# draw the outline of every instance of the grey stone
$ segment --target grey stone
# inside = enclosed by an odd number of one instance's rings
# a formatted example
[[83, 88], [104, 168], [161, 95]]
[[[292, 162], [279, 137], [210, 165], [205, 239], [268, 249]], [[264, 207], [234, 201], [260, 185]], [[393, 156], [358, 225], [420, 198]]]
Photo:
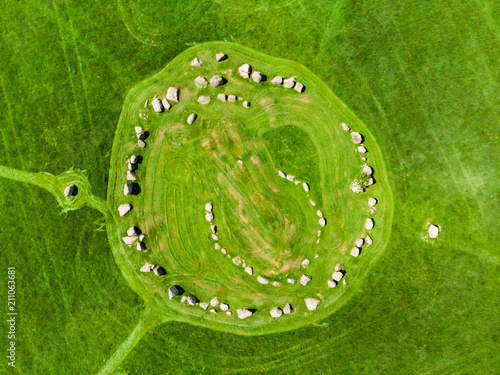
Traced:
[[325, 218], [321, 218], [320, 220], [319, 218], [319, 225], [323, 227], [326, 226], [327, 222]]
[[145, 251], [146, 249], [146, 244], [144, 242], [141, 242], [137, 243], [136, 249], [139, 251]]
[[306, 268], [310, 263], [310, 261], [307, 257], [301, 264], [302, 264], [302, 267]]
[[179, 290], [178, 286], [174, 285], [168, 289], [169, 298], [171, 301], [174, 297], [179, 295], [180, 294], [180, 290]]
[[224, 79], [220, 76], [219, 75], [215, 75], [210, 78], [210, 83], [214, 88], [218, 88], [223, 86], [225, 83]]
[[272, 79], [271, 83], [275, 85], [282, 85], [283, 83], [283, 78], [281, 76], [277, 76]]
[[195, 85], [200, 89], [206, 88], [208, 86], [208, 82], [206, 78], [202, 76], [199, 76], [195, 78]]
[[210, 302], [210, 305], [213, 307], [215, 307], [219, 305], [220, 301], [218, 297], [213, 297]]
[[303, 274], [301, 277], [300, 282], [301, 284], [305, 286], [306, 285], [312, 280], [312, 277], [308, 275]]
[[319, 218], [323, 218], [324, 217], [324, 213], [320, 210], [317, 211], [317, 215]]
[[363, 142], [363, 138], [361, 134], [357, 132], [351, 132], [351, 136], [352, 140], [355, 144], [361, 144]]
[[130, 245], [137, 241], [138, 237], [136, 236], [127, 236], [122, 238], [125, 244]]
[[226, 303], [221, 303], [220, 305], [220, 309], [223, 311], [228, 311], [229, 307], [230, 306]]
[[141, 148], [145, 148], [147, 144], [143, 140], [139, 140], [138, 142], [138, 146]]
[[250, 78], [251, 73], [252, 71], [252, 67], [248, 64], [244, 64], [238, 68], [238, 70], [240, 74], [243, 78]]
[[199, 67], [203, 65], [203, 62], [198, 58], [194, 58], [192, 62], [191, 63], [192, 67], [193, 66]]
[[69, 197], [70, 196], [74, 195], [76, 190], [76, 186], [74, 184], [70, 184], [72, 185], [67, 186], [64, 191], [65, 196]]
[[279, 307], [275, 307], [270, 311], [270, 315], [274, 318], [278, 318], [282, 316], [283, 312], [283, 310]]
[[156, 113], [160, 113], [164, 111], [164, 108], [161, 101], [157, 98], [154, 98], [152, 101], [152, 105], [154, 110]]
[[320, 302], [319, 300], [312, 298], [306, 298], [305, 300], [306, 306], [308, 310], [316, 310]]
[[227, 100], [227, 95], [225, 94], [219, 94], [218, 97], [218, 99], [224, 102]]
[[245, 308], [241, 308], [237, 310], [237, 314], [240, 319], [244, 319], [252, 315], [254, 313], [250, 310]]
[[292, 78], [286, 79], [284, 79], [283, 84], [284, 87], [288, 89], [290, 89], [294, 87], [295, 86], [295, 82], [293, 76]]
[[355, 242], [355, 246], [357, 247], [361, 247], [364, 243], [364, 242], [363, 238], [358, 238]]
[[305, 181], [303, 184], [303, 187], [306, 193], [310, 191], [309, 183], [308, 185]]
[[236, 102], [237, 98], [235, 95], [229, 95], [228, 97], [228, 101], [231, 102]]
[[214, 211], [213, 210], [213, 204], [211, 203], [206, 203], [205, 206], [205, 211], [210, 212]]
[[249, 108], [251, 106], [250, 102], [246, 101], [245, 102], [244, 100], [243, 105], [245, 108]]
[[199, 301], [195, 296], [189, 295], [191, 296], [187, 296], [186, 299], [187, 303], [192, 306], [196, 305]]
[[250, 266], [248, 266], [243, 270], [247, 273], [252, 276], [253, 274], [253, 268]]
[[368, 218], [367, 220], [366, 218], [365, 227], [368, 231], [369, 230], [373, 229], [374, 225], [374, 220], [370, 218]]
[[141, 233], [140, 229], [133, 226], [131, 227], [127, 230], [127, 235], [130, 236], [136, 236], [140, 234]]
[[209, 304], [205, 302], [200, 303], [199, 305], [202, 309], [207, 310], [207, 309], [209, 305]]
[[223, 62], [221, 61], [227, 60], [228, 56], [223, 53], [224, 52], [220, 52], [216, 54], [216, 60], [219, 62]]
[[209, 223], [210, 222], [214, 220], [214, 214], [212, 213], [207, 213], [206, 215], [206, 219]]
[[374, 207], [377, 203], [378, 202], [376, 198], [370, 197], [368, 201], [368, 205], [371, 207]]
[[430, 238], [437, 238], [438, 234], [439, 236], [440, 228], [438, 226], [434, 225], [430, 225], [428, 232]]
[[156, 276], [160, 277], [165, 275], [166, 274], [166, 270], [162, 267], [159, 266], [155, 268], [154, 267], [153, 272], [154, 272]]
[[259, 71], [254, 71], [251, 75], [252, 78], [254, 82], [258, 83], [262, 82], [263, 78], [263, 76], [261, 72]]
[[286, 314], [290, 314], [293, 310], [293, 309], [290, 303], [288, 303], [288, 305], [287, 303], [283, 309], [283, 313]]
[[342, 125], [341, 125], [344, 131], [349, 131], [350, 129], [350, 128], [346, 123], [342, 123]]
[[369, 175], [370, 177], [373, 173], [373, 170], [370, 166], [366, 165], [363, 168], [363, 173]]
[[119, 215], [121, 216], [125, 216], [131, 209], [132, 211], [133, 206], [130, 204], [123, 204], [118, 207]]
[[367, 152], [367, 149], [363, 146], [358, 146], [357, 148], [358, 152], [363, 154]]
[[334, 280], [328, 280], [328, 282], [327, 283], [329, 288], [335, 288], [337, 286], [337, 282]]
[[167, 95], [166, 96], [167, 100], [177, 102], [179, 102], [179, 94], [180, 90], [178, 88], [174, 87], [169, 87], [167, 91]]
[[152, 265], [151, 263], [147, 262], [140, 268], [140, 271], [146, 273], [151, 271]]
[[209, 96], [205, 96], [203, 95], [198, 98], [198, 102], [203, 105], [206, 105], [210, 103], [211, 99], [211, 97]]
[[373, 244], [373, 240], [368, 234], [365, 238], [365, 241], [367, 245], [369, 245]]
[[172, 106], [170, 102], [166, 99], [168, 98], [164, 98], [162, 101], [162, 104], [165, 110], [170, 110]]
[[351, 253], [350, 251], [351, 256], [356, 257], [358, 257], [360, 253], [360, 248], [358, 247], [354, 247], [351, 251]]
[[343, 275], [343, 273], [339, 271], [335, 271], [332, 276], [332, 279], [338, 282], [339, 281], [342, 279]]
[[131, 183], [126, 183], [124, 186], [123, 191], [125, 196], [130, 195], [133, 193], [134, 189], [134, 185]]
[[305, 88], [303, 84], [299, 82], [296, 82], [294, 88], [297, 92], [301, 93], [304, 92]]
[[137, 181], [137, 176], [135, 172], [133, 171], [127, 171], [127, 181]]
[[286, 173], [285, 173], [282, 171], [278, 171], [279, 176], [283, 178], [286, 178], [287, 177]]
[[259, 276], [258, 275], [257, 280], [260, 284], [268, 284], [269, 282], [268, 280], [261, 276]]
[[196, 119], [197, 119], [197, 115], [196, 114], [192, 114], [188, 116], [187, 121], [188, 124], [193, 124]]

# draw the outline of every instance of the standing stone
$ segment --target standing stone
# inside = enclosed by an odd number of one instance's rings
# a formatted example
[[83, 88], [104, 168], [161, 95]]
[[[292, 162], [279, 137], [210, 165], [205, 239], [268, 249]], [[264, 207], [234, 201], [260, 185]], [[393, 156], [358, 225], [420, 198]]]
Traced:
[[244, 100], [243, 105], [245, 108], [250, 108], [251, 104], [249, 103], [251, 102], [245, 101]]
[[140, 269], [140, 271], [146, 273], [151, 271], [151, 266], [153, 265], [148, 262], [146, 262]]
[[290, 303], [288, 303], [288, 305], [287, 303], [283, 309], [283, 313], [286, 314], [290, 314], [293, 310], [293, 309]]
[[208, 303], [204, 302], [200, 303], [199, 305], [202, 309], [207, 310], [208, 306], [209, 306]]
[[258, 275], [257, 280], [260, 284], [268, 284], [269, 282], [268, 280], [261, 276], [259, 276]]
[[373, 170], [370, 166], [366, 165], [363, 168], [363, 173], [369, 175], [370, 177], [373, 173]]
[[369, 218], [367, 220], [366, 218], [365, 227], [368, 231], [369, 230], [373, 229], [374, 225], [374, 223], [373, 219]]
[[373, 178], [369, 178], [366, 184], [367, 187], [373, 185], [375, 182]]
[[227, 311], [226, 314], [227, 316], [231, 316], [233, 314], [232, 311]]
[[218, 97], [218, 99], [224, 102], [227, 100], [227, 95], [225, 94], [219, 94]]
[[357, 247], [361, 247], [364, 243], [364, 242], [363, 238], [358, 238], [355, 242], [355, 246]]
[[316, 206], [316, 202], [312, 200], [310, 200], [310, 204], [313, 206]]
[[372, 238], [368, 235], [365, 237], [365, 241], [367, 245], [369, 245], [373, 244], [373, 242]]
[[274, 318], [278, 318], [282, 316], [283, 312], [283, 311], [280, 307], [276, 307], [270, 311], [270, 315]]
[[440, 229], [438, 226], [434, 225], [430, 225], [428, 232], [429, 232], [429, 237], [431, 238], [435, 238], [439, 235]]
[[192, 67], [193, 66], [199, 67], [203, 65], [203, 62], [198, 58], [194, 58], [192, 62], [191, 63]]
[[211, 225], [210, 228], [213, 234], [216, 234], [217, 233], [217, 229], [216, 225]]
[[188, 124], [193, 124], [196, 119], [197, 119], [197, 115], [196, 114], [192, 114], [188, 116], [187, 121]]
[[146, 249], [146, 244], [144, 242], [140, 242], [136, 245], [136, 249], [139, 251], [145, 251]]
[[323, 218], [324, 217], [324, 213], [320, 210], [317, 211], [317, 215], [319, 218]]
[[238, 257], [233, 258], [233, 262], [236, 266], [240, 266], [242, 262], [241, 258], [237, 256]]
[[177, 102], [179, 102], [179, 89], [175, 87], [169, 87], [167, 91], [167, 100]]
[[272, 79], [271, 83], [275, 85], [282, 85], [283, 83], [283, 78], [281, 76], [277, 76]]
[[298, 82], [296, 82], [294, 88], [297, 92], [302, 93], [304, 90], [304, 85], [302, 83]]
[[286, 79], [284, 79], [283, 84], [284, 87], [288, 89], [290, 89], [294, 87], [295, 86], [295, 82], [293, 76], [292, 78]]
[[352, 140], [355, 144], [361, 144], [363, 142], [363, 138], [361, 134], [357, 132], [351, 132], [351, 136]]
[[218, 250], [220, 249], [220, 247], [219, 243], [216, 243], [214, 246], [215, 249]]
[[363, 154], [367, 152], [367, 149], [363, 146], [358, 146], [357, 151], [358, 149], [358, 152]]
[[371, 207], [374, 207], [377, 203], [377, 199], [370, 197], [368, 201], [368, 205]]
[[210, 83], [214, 88], [218, 88], [223, 86], [225, 82], [224, 83], [224, 79], [221, 76], [217, 75], [215, 75], [210, 78]]
[[136, 236], [125, 236], [127, 237], [123, 237], [122, 240], [123, 240], [125, 244], [130, 245], [132, 245], [136, 240], [137, 242], [138, 237]]
[[254, 82], [258, 83], [262, 82], [263, 78], [263, 76], [261, 72], [259, 71], [254, 71], [251, 75], [252, 78]]
[[305, 301], [307, 309], [313, 311], [311, 310], [316, 310], [320, 302], [319, 300], [312, 298], [306, 298]]
[[169, 299], [172, 300], [174, 297], [179, 295], [180, 294], [180, 290], [177, 285], [172, 285], [168, 290]]
[[303, 183], [303, 187], [306, 193], [310, 191], [310, 189], [309, 185], [305, 182]]
[[162, 98], [162, 104], [165, 110], [170, 110], [172, 106], [168, 100], [166, 99], [168, 98], [164, 98], [163, 100]]
[[206, 219], [209, 223], [210, 222], [214, 220], [214, 216], [213, 213], [207, 213], [206, 215]]
[[220, 52], [216, 54], [216, 60], [219, 62], [221, 62], [228, 59], [228, 56], [223, 53], [224, 52]]
[[208, 84], [208, 82], [206, 78], [202, 76], [199, 76], [195, 78], [195, 85], [200, 89], [206, 88]]
[[130, 159], [130, 163], [133, 164], [139, 164], [140, 160], [139, 161], [139, 156], [137, 155], [132, 155]]
[[141, 148], [145, 148], [147, 144], [143, 140], [139, 140], [138, 142], [138, 146]]
[[320, 220], [319, 218], [319, 222], [320, 226], [324, 227], [325, 225], [326, 227], [327, 222], [325, 218], [321, 218]]
[[123, 191], [125, 196], [130, 195], [133, 193], [134, 189], [134, 185], [131, 183], [126, 183], [124, 186]]
[[252, 315], [254, 313], [250, 310], [245, 308], [241, 308], [237, 310], [237, 314], [240, 319], [244, 319]]
[[343, 275], [343, 273], [339, 271], [335, 271], [332, 276], [332, 279], [338, 282], [339, 281], [342, 279]]
[[252, 276], [253, 274], [253, 268], [250, 266], [248, 266], [243, 270], [247, 273]]
[[338, 263], [335, 267], [335, 271], [339, 271], [342, 270], [342, 264]]
[[121, 216], [125, 216], [131, 209], [132, 211], [133, 206], [130, 204], [123, 204], [118, 207], [119, 215]]
[[223, 311], [228, 311], [229, 307], [230, 306], [226, 303], [221, 303], [220, 305], [220, 309]]
[[236, 102], [237, 98], [235, 95], [229, 95], [228, 97], [228, 101], [231, 102]]
[[310, 261], [307, 257], [302, 263], [302, 267], [306, 268], [310, 263]]
[[305, 286], [306, 285], [312, 280], [312, 277], [308, 275], [303, 274], [301, 277], [300, 282], [301, 284]]
[[203, 105], [206, 105], [210, 103], [211, 99], [211, 97], [209, 96], [205, 96], [203, 95], [198, 98], [198, 102]]
[[248, 64], [244, 64], [238, 68], [238, 70], [240, 74], [243, 78], [250, 78], [251, 73], [252, 71], [252, 67]]
[[342, 125], [341, 125], [344, 131], [349, 131], [350, 129], [350, 128], [346, 123], [342, 123]]
[[287, 278], [287, 282], [290, 284], [294, 284], [295, 282], [296, 281], [292, 278]]
[[287, 177], [286, 173], [285, 173], [282, 171], [278, 171], [279, 176], [283, 178], [286, 178]]
[[64, 191], [65, 196], [69, 197], [70, 196], [74, 195], [76, 190], [76, 186], [74, 184], [70, 184], [72, 185], [67, 186]]
[[133, 171], [127, 171], [127, 181], [137, 181], [137, 176], [135, 172]]
[[220, 301], [218, 297], [213, 297], [210, 302], [210, 305], [213, 307], [215, 307], [219, 305]]
[[335, 288], [337, 286], [337, 282], [334, 280], [328, 280], [328, 282], [327, 283], [329, 288]]
[[163, 112], [164, 108], [161, 101], [157, 98], [154, 98], [152, 101], [152, 105], [155, 112], [158, 113], [159, 113]]
[[133, 226], [131, 227], [127, 230], [127, 235], [130, 236], [136, 236], [140, 234], [141, 233], [140, 229]]
[[350, 251], [351, 256], [356, 257], [358, 257], [360, 253], [360, 248], [358, 247], [354, 247], [351, 251], [351, 253]]
[[227, 254], [227, 249], [226, 248], [222, 248], [221, 251], [223, 254]]
[[159, 266], [155, 268], [154, 267], [153, 272], [154, 272], [156, 276], [160, 277], [165, 275], [166, 274], [166, 270], [162, 267]]
[[189, 295], [191, 296], [187, 296], [186, 299], [187, 303], [192, 306], [196, 305], [199, 301], [195, 296]]
[[212, 212], [213, 210], [213, 204], [211, 203], [206, 203], [205, 207], [205, 211], [208, 212]]

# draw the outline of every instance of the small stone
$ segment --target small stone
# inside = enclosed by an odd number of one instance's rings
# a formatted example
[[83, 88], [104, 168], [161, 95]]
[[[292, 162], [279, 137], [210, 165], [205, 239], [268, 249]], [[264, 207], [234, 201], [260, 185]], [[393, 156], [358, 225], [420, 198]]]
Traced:
[[227, 95], [225, 94], [218, 94], [218, 99], [224, 102], [227, 100]]
[[288, 79], [284, 79], [283, 84], [284, 87], [288, 89], [294, 88], [295, 84], [294, 78], [290, 78]]
[[430, 238], [435, 238], [439, 235], [440, 229], [438, 226], [434, 225], [430, 225], [428, 232]]
[[127, 181], [137, 181], [137, 176], [135, 172], [133, 171], [127, 171]]
[[332, 276], [332, 279], [338, 282], [339, 281], [342, 279], [343, 275], [343, 273], [339, 271], [335, 271]]
[[361, 157], [362, 162], [363, 161], [367, 161], [367, 158], [365, 157]]
[[181, 303], [184, 303], [186, 301], [187, 297], [186, 296], [182, 296], [181, 301]]
[[303, 274], [300, 280], [300, 283], [305, 286], [306, 285], [312, 280], [312, 277], [308, 275]]
[[121, 216], [125, 216], [131, 209], [132, 211], [133, 206], [130, 204], [123, 204], [118, 207], [119, 215]]
[[175, 285], [172, 285], [168, 290], [169, 299], [171, 300], [176, 296], [180, 294], [180, 292], [179, 288]]
[[193, 124], [196, 119], [197, 119], [197, 115], [195, 114], [191, 114], [187, 119], [187, 123], [189, 124]]
[[275, 280], [272, 284], [273, 286], [280, 287], [281, 285], [282, 284], [276, 281]]
[[366, 184], [366, 186], [370, 186], [374, 184], [375, 182], [373, 178], [369, 178]]
[[319, 300], [312, 298], [306, 298], [305, 300], [306, 306], [308, 310], [316, 310], [320, 302]]
[[216, 59], [219, 63], [220, 62], [224, 61], [228, 59], [228, 56], [222, 52], [220, 52], [216, 54]]
[[310, 204], [313, 206], [316, 206], [316, 202], [312, 200], [310, 200]]
[[358, 257], [360, 253], [360, 248], [358, 247], [354, 247], [351, 251], [351, 253], [350, 251], [351, 256], [356, 257]]
[[310, 261], [307, 257], [302, 263], [302, 267], [306, 268], [310, 263]]
[[294, 88], [297, 92], [302, 93], [304, 90], [305, 89], [303, 84], [299, 82], [296, 82]]
[[76, 190], [77, 190], [76, 186], [74, 184], [70, 184], [72, 185], [67, 186], [64, 191], [65, 196], [69, 197], [70, 196], [74, 195]]
[[136, 249], [139, 251], [145, 251], [147, 248], [145, 243], [143, 242], [139, 242], [138, 244], [137, 242]]
[[326, 226], [327, 221], [326, 220], [325, 218], [321, 218], [320, 220], [319, 218], [319, 225], [323, 227]]
[[206, 215], [206, 219], [209, 223], [210, 222], [214, 220], [214, 215], [211, 213], [207, 213]]
[[268, 284], [269, 282], [268, 280], [261, 276], [259, 276], [258, 275], [257, 280], [260, 284]]
[[238, 70], [240, 74], [243, 78], [250, 78], [251, 73], [252, 71], [252, 67], [248, 64], [244, 64], [238, 68]]
[[282, 85], [283, 83], [283, 78], [281, 76], [277, 76], [272, 79], [271, 83], [275, 85]]
[[365, 241], [367, 245], [369, 245], [373, 244], [373, 242], [372, 238], [368, 235], [365, 237]]
[[219, 236], [216, 234], [212, 234], [212, 236], [213, 240], [218, 241], [219, 240]]
[[344, 278], [342, 282], [345, 287], [346, 285], [346, 279]]
[[207, 310], [207, 309], [209, 305], [209, 304], [205, 302], [200, 303], [199, 305], [202, 309]]
[[238, 257], [233, 258], [233, 262], [236, 266], [240, 266], [242, 262], [241, 258], [237, 256]]
[[217, 242], [214, 247], [215, 247], [216, 250], [219, 250], [220, 248], [220, 246]]
[[283, 312], [283, 311], [280, 307], [276, 307], [270, 311], [270, 315], [274, 318], [278, 318], [282, 316]]
[[179, 102], [179, 89], [175, 87], [169, 87], [167, 91], [167, 95], [166, 96], [167, 100], [177, 102]]
[[288, 305], [287, 303], [283, 309], [283, 313], [286, 314], [290, 314], [293, 310], [293, 309], [290, 303], [288, 303]]
[[334, 280], [328, 280], [328, 282], [327, 283], [329, 288], [335, 288], [337, 286], [337, 282]]
[[243, 270], [247, 273], [252, 276], [253, 274], [253, 268], [250, 266], [248, 266]]
[[301, 182], [299, 180], [295, 180], [297, 181], [294, 181], [295, 185], [297, 185], [298, 186]]
[[240, 319], [244, 319], [252, 315], [254, 313], [250, 310], [245, 308], [241, 308], [237, 310], [237, 314]]
[[305, 182], [303, 183], [303, 187], [306, 193], [310, 191], [310, 189], [309, 185]]
[[357, 151], [358, 149], [358, 152], [363, 154], [367, 152], [367, 149], [363, 146], [358, 146]]
[[352, 140], [355, 144], [361, 144], [363, 142], [363, 138], [361, 134], [357, 132], [351, 132], [351, 136]]
[[222, 248], [221, 251], [222, 253], [226, 255], [227, 253], [227, 249], [226, 248]]
[[295, 282], [296, 281], [292, 278], [287, 278], [287, 282], [290, 284], [294, 284]]
[[358, 238], [355, 242], [355, 246], [357, 247], [361, 247], [364, 243], [364, 242], [363, 238]]
[[296, 177], [292, 175], [288, 175], [286, 176], [287, 180], [288, 180], [293, 182], [295, 178]]
[[370, 166], [366, 165], [363, 168], [363, 173], [369, 175], [370, 177], [373, 173], [373, 170]]
[[156, 276], [160, 277], [164, 276], [167, 272], [166, 271], [163, 267], [158, 267], [160, 266], [153, 268], [153, 272], [154, 272]]
[[208, 82], [206, 78], [202, 76], [199, 76], [195, 78], [195, 85], [200, 89], [206, 88], [208, 86]]
[[234, 313], [231, 311], [227, 311], [226, 314], [228, 316], [230, 316]]
[[189, 295], [191, 296], [187, 296], [186, 299], [187, 303], [192, 306], [196, 305], [199, 301], [195, 296]]
[[172, 106], [170, 102], [165, 98], [162, 100], [162, 104], [165, 110], [170, 110]]
[[206, 203], [205, 206], [205, 211], [210, 212], [214, 211], [213, 210], [213, 204], [211, 203]]
[[223, 311], [228, 311], [229, 307], [229, 305], [225, 303], [221, 303], [220, 305], [220, 309]]
[[350, 128], [346, 123], [342, 123], [342, 125], [341, 125], [344, 131], [349, 131], [350, 129]]
[[137, 134], [142, 133], [143, 133], [143, 131], [142, 127], [138, 126], [137, 125], [134, 129]]
[[194, 58], [192, 62], [191, 63], [192, 67], [193, 66], [199, 67], [203, 65], [203, 62], [198, 58]]
[[319, 218], [323, 218], [324, 217], [324, 213], [320, 210], [317, 211], [317, 215]]
[[210, 103], [211, 99], [211, 97], [209, 96], [203, 96], [203, 95], [198, 98], [198, 102], [203, 105], [206, 105]]
[[216, 234], [217, 233], [217, 229], [216, 225], [211, 225], [210, 228], [213, 234]]
[[377, 203], [378, 202], [377, 199], [370, 197], [368, 201], [368, 205], [371, 207], [374, 207]]
[[249, 103], [251, 102], [245, 101], [244, 100], [243, 105], [245, 108], [250, 108], [251, 104]]
[[286, 173], [285, 173], [282, 171], [278, 171], [279, 176], [283, 178], [286, 178], [287, 177]]
[[366, 218], [365, 227], [368, 231], [369, 230], [373, 229], [374, 225], [374, 223], [373, 219], [369, 218], [367, 220]]
[[225, 80], [220, 76], [219, 75], [215, 75], [210, 78], [210, 83], [214, 88], [218, 88], [223, 86], [225, 84]]
[[139, 140], [138, 142], [138, 146], [141, 148], [145, 148], [147, 144], [143, 140]]
[[220, 301], [218, 297], [213, 297], [210, 301], [210, 306], [215, 307], [219, 305]]
[[335, 267], [335, 271], [339, 271], [342, 270], [342, 264], [338, 263]]
[[258, 83], [262, 82], [263, 78], [263, 76], [261, 72], [259, 71], [254, 71], [251, 75], [252, 78], [254, 82]]
[[229, 95], [228, 97], [228, 101], [231, 102], [236, 102], [237, 98], [235, 95]]
[[144, 241], [145, 237], [144, 233], [143, 235], [142, 233], [139, 237], [139, 241], [142, 241], [140, 242]]

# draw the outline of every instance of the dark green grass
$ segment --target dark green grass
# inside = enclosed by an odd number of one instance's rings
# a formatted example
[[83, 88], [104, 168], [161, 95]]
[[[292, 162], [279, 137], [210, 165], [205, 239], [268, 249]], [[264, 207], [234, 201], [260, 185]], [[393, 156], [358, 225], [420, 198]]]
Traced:
[[[328, 325], [272, 336], [245, 338], [181, 324], [166, 324], [145, 337], [123, 366], [123, 373], [152, 372], [159, 368], [168, 373], [318, 373], [401, 373], [485, 374], [498, 372], [498, 255], [497, 251], [498, 181], [495, 145], [498, 141], [499, 6], [481, 1], [404, 2], [372, 1], [331, 3], [290, 1], [265, 8], [266, 2], [211, 3], [174, 14], [169, 6], [150, 1], [133, 6], [123, 1], [116, 3], [61, 2], [48, 4], [32, 1], [26, 4], [3, 3], [1, 20], [0, 71], [2, 94], [0, 98], [1, 164], [25, 170], [61, 173], [72, 166], [88, 170], [95, 192], [104, 198], [109, 166], [108, 155], [124, 97], [132, 86], [159, 70], [185, 48], [184, 43], [228, 39], [278, 57], [296, 60], [318, 74], [370, 129], [384, 153], [396, 206], [391, 241], [384, 257], [356, 300], [324, 322]], [[94, 374], [139, 320], [140, 303], [124, 284], [113, 261], [104, 234], [89, 242], [94, 226], [85, 227], [101, 217], [97, 211], [78, 211], [61, 218], [54, 200], [48, 193], [34, 193], [33, 188], [2, 180], [0, 211], [3, 239], [1, 266], [25, 264], [19, 294], [25, 322], [19, 324], [19, 374]], [[82, 243], [82, 250], [94, 254], [88, 265], [104, 267], [93, 276], [65, 270], [62, 261]], [[59, 281], [72, 308], [90, 306], [97, 298], [113, 318], [123, 319], [122, 324], [90, 320], [104, 317], [99, 308], [83, 308], [68, 315], [58, 292]], [[440, 237], [431, 243], [421, 241], [425, 223], [430, 220], [444, 227]], [[72, 333], [69, 347], [49, 344], [61, 342], [62, 326]], [[108, 287], [119, 292], [111, 297], [95, 296]], [[90, 292], [82, 293], [77, 287], [84, 278], [86, 283]], [[53, 250], [58, 272], [45, 254]], [[78, 235], [64, 230], [69, 225], [79, 229]], [[44, 267], [47, 271], [42, 283], [38, 280]], [[188, 28], [182, 20], [183, 15], [192, 21]], [[128, 30], [124, 26], [122, 14], [126, 15]], [[80, 311], [97, 312], [85, 316]]]

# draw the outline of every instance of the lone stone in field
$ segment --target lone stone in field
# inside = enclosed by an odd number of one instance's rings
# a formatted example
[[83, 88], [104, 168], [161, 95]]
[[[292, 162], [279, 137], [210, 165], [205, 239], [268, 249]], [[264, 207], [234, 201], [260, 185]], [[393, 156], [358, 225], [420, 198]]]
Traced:
[[162, 100], [162, 104], [165, 110], [170, 110], [172, 106], [170, 103], [167, 99], [168, 98], [165, 98]]
[[303, 92], [305, 88], [303, 84], [299, 82], [296, 82], [295, 85], [294, 89], [298, 92], [301, 93]]
[[358, 146], [357, 151], [358, 149], [358, 152], [363, 154], [367, 152], [367, 149], [363, 146]]
[[195, 84], [198, 88], [203, 89], [201, 88], [206, 88], [208, 84], [208, 82], [206, 78], [202, 76], [199, 76], [195, 78]]
[[275, 85], [282, 85], [283, 83], [283, 78], [281, 76], [277, 76], [272, 79], [271, 83]]
[[429, 237], [431, 238], [435, 238], [439, 235], [440, 229], [438, 226], [434, 225], [430, 225], [428, 232], [429, 232]]
[[284, 79], [283, 84], [284, 87], [288, 89], [290, 89], [294, 87], [295, 86], [295, 82], [293, 76], [292, 78], [286, 79]]
[[343, 275], [343, 273], [339, 271], [335, 271], [332, 276], [332, 279], [338, 282], [339, 281], [342, 279]]
[[312, 277], [308, 275], [303, 274], [300, 280], [300, 283], [305, 286], [306, 285], [312, 280]]
[[228, 59], [228, 56], [222, 52], [220, 52], [216, 54], [216, 60], [219, 62], [221, 62]]
[[181, 293], [180, 287], [173, 285], [168, 289], [169, 299], [171, 300], [176, 296], [180, 295]]
[[133, 208], [131, 204], [123, 204], [118, 207], [119, 214], [120, 216], [124, 216], [132, 210], [132, 208]]
[[166, 270], [162, 267], [159, 266], [155, 268], [154, 267], [153, 272], [154, 272], [156, 276], [160, 277], [165, 275], [166, 274]]
[[164, 108], [161, 101], [157, 98], [154, 98], [152, 101], [152, 105], [155, 112], [158, 113], [159, 113], [163, 112]]
[[282, 171], [278, 171], [279, 176], [283, 178], [286, 178], [287, 177], [286, 173], [285, 173]]
[[361, 134], [357, 132], [351, 132], [351, 136], [352, 140], [355, 144], [361, 144], [363, 142], [363, 138]]
[[303, 187], [306, 193], [310, 191], [310, 189], [309, 185], [305, 182], [303, 183]]
[[268, 284], [269, 282], [268, 280], [261, 276], [259, 276], [258, 275], [257, 280], [260, 284]]
[[227, 95], [225, 94], [218, 94], [218, 99], [224, 102], [227, 100]]
[[167, 91], [167, 100], [177, 102], [179, 102], [179, 89], [175, 87], [169, 87]]
[[373, 229], [374, 225], [374, 223], [373, 219], [369, 218], [367, 220], [366, 218], [365, 227], [368, 231], [369, 230]]
[[250, 310], [245, 308], [241, 308], [237, 310], [237, 314], [240, 319], [244, 319], [252, 315], [254, 313]]
[[252, 276], [253, 274], [253, 268], [250, 266], [248, 266], [243, 270], [247, 273]]
[[259, 71], [254, 71], [251, 75], [252, 78], [254, 82], [258, 83], [262, 82], [263, 78], [263, 76], [261, 72]]
[[326, 227], [327, 222], [325, 218], [321, 218], [320, 220], [319, 218], [319, 222], [320, 226], [324, 227], [325, 225]]
[[244, 100], [243, 105], [245, 108], [250, 108], [251, 104], [249, 103], [251, 102], [245, 101]]
[[370, 166], [366, 165], [363, 168], [363, 173], [369, 175], [370, 177], [373, 173], [373, 170]]
[[70, 196], [76, 195], [75, 193], [77, 189], [76, 185], [72, 184], [68, 186], [67, 186], [64, 191], [65, 196], [69, 197]]
[[270, 315], [274, 318], [278, 318], [282, 316], [283, 312], [283, 311], [280, 307], [276, 307], [270, 311]]
[[291, 313], [293, 309], [290, 303], [288, 303], [288, 305], [287, 303], [283, 309], [283, 313], [285, 314], [289, 314]]
[[218, 88], [223, 86], [225, 82], [223, 78], [222, 77], [218, 75], [215, 75], [210, 78], [210, 83], [214, 88]]
[[306, 306], [308, 310], [316, 310], [320, 302], [319, 300], [312, 298], [306, 298], [305, 300]]
[[351, 256], [356, 257], [358, 257], [360, 253], [360, 248], [358, 247], [354, 247], [351, 251], [351, 253], [350, 251]]
[[323, 218], [324, 217], [324, 213], [320, 210], [317, 211], [317, 215], [319, 218]]
[[237, 98], [235, 95], [229, 95], [228, 97], [228, 101], [231, 102], [236, 102]]
[[127, 181], [137, 181], [137, 176], [135, 172], [133, 171], [127, 171]]
[[206, 219], [209, 223], [210, 222], [214, 220], [214, 216], [213, 213], [207, 213], [206, 215]]
[[198, 58], [194, 58], [192, 62], [191, 63], [192, 67], [193, 66], [199, 67], [203, 65], [203, 62]]
[[134, 189], [134, 185], [131, 183], [126, 183], [124, 186], [123, 191], [125, 196], [130, 195], [133, 193]]
[[342, 123], [342, 125], [341, 125], [344, 131], [349, 131], [350, 129], [350, 128], [346, 123]]
[[368, 205], [371, 207], [373, 207], [377, 204], [377, 200], [376, 198], [370, 197], [368, 201]]
[[244, 64], [238, 68], [238, 70], [240, 74], [243, 78], [250, 78], [251, 73], [252, 71], [252, 67], [248, 64]]
[[328, 282], [327, 283], [329, 288], [335, 288], [337, 286], [337, 282], [334, 280], [328, 280]]
[[205, 96], [203, 95], [198, 98], [198, 102], [203, 105], [206, 105], [210, 103], [211, 99], [211, 97], [209, 96]]
[[195, 114], [191, 114], [187, 119], [188, 124], [193, 124], [196, 119], [197, 119], [197, 115]]

